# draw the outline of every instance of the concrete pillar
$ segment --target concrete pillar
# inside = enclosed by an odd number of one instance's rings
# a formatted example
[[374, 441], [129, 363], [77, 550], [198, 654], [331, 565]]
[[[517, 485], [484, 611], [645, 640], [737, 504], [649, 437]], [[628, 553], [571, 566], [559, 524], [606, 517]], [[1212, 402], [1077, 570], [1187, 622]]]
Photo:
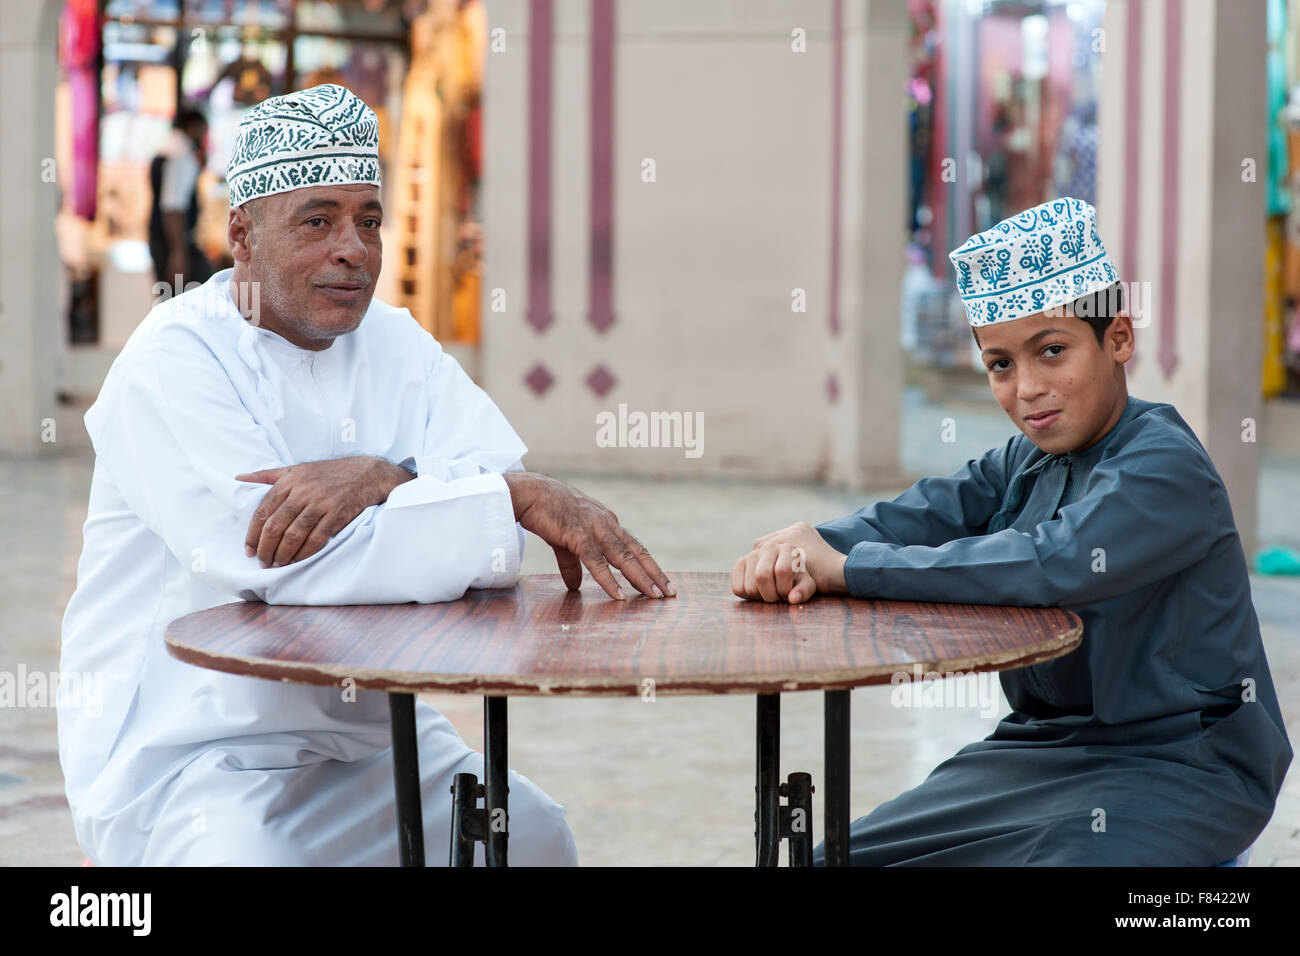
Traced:
[[[903, 263], [905, 118], [902, 103], [905, 12], [891, 4], [671, 0], [603, 5], [602, 0], [488, 0], [489, 29], [502, 28], [505, 48], [488, 54], [485, 71], [484, 208], [486, 250], [482, 381], [530, 447], [529, 467], [691, 475], [730, 474], [849, 482], [897, 474], [899, 393], [898, 298]], [[691, 459], [681, 449], [602, 447], [596, 441], [597, 414], [626, 410], [703, 415], [703, 455]], [[839, 333], [832, 328], [832, 256], [838, 253]], [[834, 213], [833, 155], [840, 144], [839, 220]], [[837, 102], [834, 71], [837, 41], [847, 71]], [[608, 154], [611, 192], [603, 200], [598, 169]], [[549, 10], [550, 41], [529, 49]], [[549, 71], [550, 82], [541, 98], [535, 85]], [[612, 309], [601, 305], [606, 281]]]
[[[62, 3], [57, 1], [0, 0], [0, 131], [0, 248], [0, 409], [0, 453], [28, 453], [51, 447], [41, 436], [56, 416], [55, 370], [62, 325], [60, 284], [63, 280], [55, 234], [59, 184], [42, 180], [43, 164], [54, 158], [53, 109], [57, 64], [57, 22]], [[70, 171], [56, 170], [58, 180]]]
[[1266, 4], [1208, 0], [1122, 0], [1106, 4], [1101, 75], [1098, 196], [1099, 230], [1126, 282], [1147, 283], [1146, 315], [1137, 320], [1137, 354], [1129, 369], [1129, 392], [1145, 399], [1172, 403], [1206, 447], [1229, 491], [1236, 523], [1248, 556], [1254, 551], [1257, 525], [1259, 443], [1245, 439], [1260, 421], [1265, 214], [1265, 179], [1267, 175]]
[[909, 25], [906, 5], [883, 0], [844, 3], [843, 123], [840, 278], [840, 335], [832, 337], [828, 364], [841, 385], [839, 399], [831, 406], [832, 446], [830, 480], [848, 487], [900, 488], [905, 482], [900, 469], [901, 406], [904, 361], [900, 342], [900, 297], [906, 247], [908, 135], [903, 96], [909, 69], [907, 40]]

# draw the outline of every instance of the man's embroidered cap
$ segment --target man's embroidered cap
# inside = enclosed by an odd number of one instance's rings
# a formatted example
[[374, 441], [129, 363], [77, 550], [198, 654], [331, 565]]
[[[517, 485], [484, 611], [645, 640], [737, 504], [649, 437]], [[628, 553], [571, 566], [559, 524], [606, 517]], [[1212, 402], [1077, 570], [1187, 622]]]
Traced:
[[340, 85], [326, 84], [267, 99], [250, 110], [240, 123], [226, 173], [232, 209], [252, 199], [309, 186], [360, 184], [381, 185], [378, 152], [378, 125], [375, 113], [356, 95]]
[[1064, 196], [1030, 208], [973, 236], [948, 255], [956, 271], [957, 287], [972, 326], [981, 326], [1021, 318], [1066, 305], [1081, 296], [1107, 288], [1119, 278], [1096, 231], [1096, 208], [1081, 200]]

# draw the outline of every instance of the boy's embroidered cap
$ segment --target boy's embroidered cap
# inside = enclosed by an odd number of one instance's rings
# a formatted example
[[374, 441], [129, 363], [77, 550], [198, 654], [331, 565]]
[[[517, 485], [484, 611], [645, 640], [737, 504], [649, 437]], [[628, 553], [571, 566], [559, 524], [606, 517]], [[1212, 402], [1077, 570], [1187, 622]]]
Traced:
[[1063, 196], [1024, 211], [972, 236], [949, 255], [957, 274], [957, 287], [972, 327], [1017, 319], [1069, 304], [1078, 297], [1110, 287], [1119, 277], [1096, 232], [1096, 208], [1081, 200]]
[[226, 174], [232, 208], [259, 197], [315, 185], [380, 184], [377, 114], [350, 90], [336, 84], [324, 84], [300, 91], [269, 98], [251, 109], [239, 125]]

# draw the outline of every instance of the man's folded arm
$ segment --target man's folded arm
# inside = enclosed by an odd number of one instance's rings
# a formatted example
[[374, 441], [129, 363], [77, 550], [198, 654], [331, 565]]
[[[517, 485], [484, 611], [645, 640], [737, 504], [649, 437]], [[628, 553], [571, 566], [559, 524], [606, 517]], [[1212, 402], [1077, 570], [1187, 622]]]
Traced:
[[1027, 532], [1012, 529], [956, 539], [936, 547], [865, 542], [852, 548], [845, 564], [845, 581], [850, 595], [885, 599], [1024, 606], [1076, 606], [1095, 602], [1141, 588], [1190, 566], [1209, 552], [1223, 524], [1211, 519], [1227, 507], [1225, 491], [1196, 455], [1166, 447], [1130, 447], [1094, 467], [1083, 499], [1059, 509], [1058, 515]]
[[[91, 425], [97, 454], [131, 509], [163, 540], [178, 560], [217, 591], [278, 604], [425, 603], [458, 599], [468, 588], [508, 586], [518, 578], [520, 543], [510, 492], [501, 474], [481, 471], [447, 481], [430, 476], [397, 485], [384, 504], [366, 508], [312, 557], [277, 568], [261, 568], [257, 558], [245, 555], [244, 538], [253, 513], [271, 486], [235, 480], [235, 475], [292, 464], [242, 403], [225, 373], [215, 362], [154, 348], [123, 369], [105, 410]], [[510, 447], [492, 461], [513, 453]]]
[[1012, 464], [1014, 436], [1003, 446], [989, 450], [978, 459], [970, 460], [951, 476], [923, 478], [892, 501], [875, 503], [854, 513], [817, 526], [817, 530], [831, 546], [846, 554], [862, 541], [899, 545], [924, 545], [933, 547], [955, 539], [980, 533], [1001, 506]]

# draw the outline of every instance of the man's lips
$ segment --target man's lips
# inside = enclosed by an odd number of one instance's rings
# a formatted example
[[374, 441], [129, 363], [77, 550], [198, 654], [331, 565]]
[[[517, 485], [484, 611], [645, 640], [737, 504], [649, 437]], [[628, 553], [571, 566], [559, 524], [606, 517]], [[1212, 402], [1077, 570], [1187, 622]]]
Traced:
[[339, 282], [335, 283], [323, 283], [316, 285], [327, 297], [344, 302], [352, 302], [359, 301], [367, 288], [369, 283], [347, 282]]

